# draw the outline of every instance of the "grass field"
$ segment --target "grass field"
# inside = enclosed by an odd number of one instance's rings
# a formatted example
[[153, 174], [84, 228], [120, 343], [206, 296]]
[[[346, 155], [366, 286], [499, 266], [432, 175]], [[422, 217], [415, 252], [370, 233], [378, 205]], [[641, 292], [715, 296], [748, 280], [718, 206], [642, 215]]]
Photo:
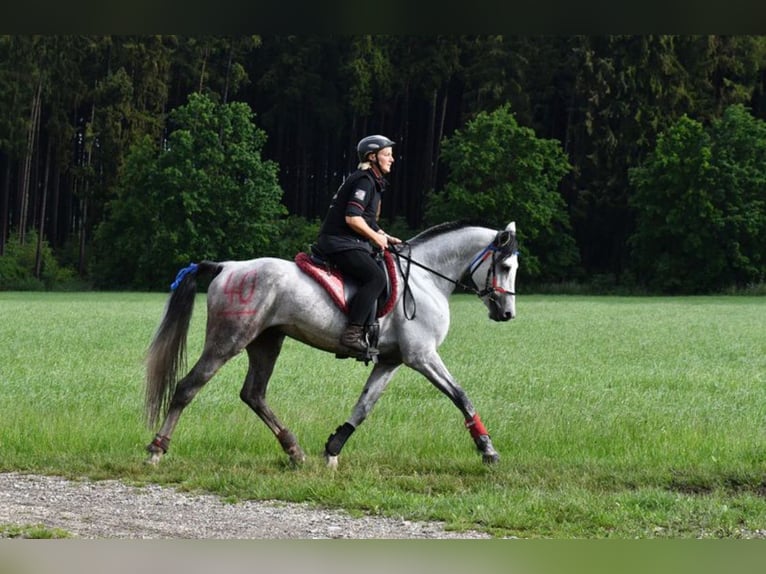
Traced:
[[[454, 406], [419, 375], [402, 368], [372, 414], [345, 446], [337, 472], [326, 470], [321, 455], [326, 437], [347, 418], [370, 368], [287, 341], [268, 393], [273, 409], [297, 435], [310, 460], [294, 470], [269, 431], [237, 397], [247, 364], [243, 355], [226, 365], [184, 412], [169, 451], [158, 467], [145, 466], [145, 446], [154, 434], [143, 425], [143, 354], [163, 311], [165, 295], [135, 293], [0, 293], [0, 470], [51, 473], [70, 477], [115, 478], [138, 484], [154, 482], [215, 492], [229, 499], [275, 499], [303, 501], [367, 513], [446, 521], [451, 528], [480, 528], [499, 536], [575, 538], [741, 537], [766, 528], [766, 297], [633, 298], [569, 296], [520, 296], [517, 320], [502, 325], [488, 320], [485, 309], [473, 295], [452, 297], [452, 329], [441, 355], [477, 407], [502, 458], [496, 466], [484, 466]], [[190, 361], [202, 346], [204, 295], [198, 300], [189, 340]]]

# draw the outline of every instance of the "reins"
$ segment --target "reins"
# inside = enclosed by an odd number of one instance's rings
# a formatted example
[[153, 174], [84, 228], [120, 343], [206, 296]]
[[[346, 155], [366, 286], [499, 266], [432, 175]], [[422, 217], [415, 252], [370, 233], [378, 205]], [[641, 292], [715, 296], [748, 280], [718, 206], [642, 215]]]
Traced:
[[[474, 287], [469, 286], [458, 280], [454, 280], [431, 268], [413, 259], [409, 255], [405, 255], [390, 245], [387, 249], [396, 256], [397, 266], [404, 280], [403, 297], [403, 307], [406, 320], [411, 320], [415, 318], [417, 309], [415, 300], [409, 284], [410, 269], [412, 264], [417, 266], [455, 285], [471, 291], [480, 296], [480, 292]], [[412, 303], [413, 312], [411, 316], [408, 315], [407, 306], [406, 302], [408, 294]], [[402, 242], [401, 247], [408, 249], [408, 253], [411, 253], [411, 247], [407, 242]], [[402, 268], [401, 258], [408, 262], [406, 271]]]
[[[400, 249], [407, 249], [409, 254], [405, 255], [392, 246], [387, 247], [389, 251], [396, 256], [397, 265], [404, 280], [403, 297], [403, 306], [406, 320], [413, 320], [416, 315], [416, 303], [409, 284], [410, 268], [413, 264], [444, 280], [473, 293], [481, 298], [498, 292], [512, 295], [516, 294], [498, 286], [495, 271], [495, 264], [496, 254], [503, 250], [492, 241], [470, 264], [467, 269], [474, 285], [472, 286], [446, 276], [438, 271], [423, 264], [411, 258], [411, 247], [406, 241], [400, 244]], [[484, 290], [479, 290], [475, 285], [473, 275], [483, 261], [491, 255], [492, 261], [486, 277]], [[406, 302], [408, 293], [412, 303], [413, 311], [411, 316], [408, 315]], [[405, 272], [402, 266], [401, 259], [407, 260], [408, 264]]]

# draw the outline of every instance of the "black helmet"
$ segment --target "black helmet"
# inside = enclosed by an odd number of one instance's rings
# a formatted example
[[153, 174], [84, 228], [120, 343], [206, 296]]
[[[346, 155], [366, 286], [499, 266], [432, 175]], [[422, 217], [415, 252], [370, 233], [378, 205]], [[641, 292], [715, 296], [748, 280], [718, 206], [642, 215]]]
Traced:
[[364, 162], [367, 155], [372, 152], [376, 152], [384, 148], [393, 146], [395, 142], [382, 135], [372, 135], [361, 139], [357, 145], [357, 150], [360, 162]]

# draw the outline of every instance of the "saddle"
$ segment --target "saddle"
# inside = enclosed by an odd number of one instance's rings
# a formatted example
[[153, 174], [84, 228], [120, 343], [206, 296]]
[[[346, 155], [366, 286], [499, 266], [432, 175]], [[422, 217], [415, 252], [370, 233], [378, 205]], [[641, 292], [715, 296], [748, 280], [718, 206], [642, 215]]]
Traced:
[[[349, 303], [358, 289], [358, 285], [353, 279], [343, 276], [323, 255], [316, 246], [311, 244], [311, 253], [298, 253], [295, 258], [295, 262], [300, 269], [319, 283], [328, 293], [335, 304], [344, 314], [348, 315]], [[383, 260], [378, 262], [385, 271], [388, 279], [386, 288], [378, 300], [375, 309], [370, 309], [371, 322], [388, 314], [394, 307], [398, 291], [398, 282], [394, 260], [392, 254], [386, 251], [383, 255]]]
[[[338, 308], [347, 316], [349, 308], [349, 302], [353, 297], [358, 289], [358, 285], [353, 279], [343, 276], [338, 269], [331, 264], [316, 246], [312, 244], [310, 254], [301, 252], [295, 258], [295, 262], [300, 269], [319, 283], [328, 293]], [[371, 361], [376, 364], [378, 360], [378, 348], [379, 324], [376, 319], [384, 316], [392, 310], [396, 302], [398, 283], [393, 256], [388, 252], [383, 252], [383, 259], [377, 258], [378, 264], [386, 271], [387, 283], [386, 288], [370, 310], [364, 329], [368, 346], [366, 352], [355, 358], [367, 364]], [[336, 358], [346, 358], [350, 355], [343, 353], [336, 354]]]

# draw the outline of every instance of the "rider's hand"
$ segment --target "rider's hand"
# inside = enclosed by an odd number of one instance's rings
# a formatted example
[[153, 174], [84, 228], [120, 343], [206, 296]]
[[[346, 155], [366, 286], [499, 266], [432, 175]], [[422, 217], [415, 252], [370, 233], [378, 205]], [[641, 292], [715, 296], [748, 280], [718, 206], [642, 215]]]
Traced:
[[372, 240], [375, 245], [382, 250], [386, 250], [388, 246], [388, 239], [385, 233], [379, 231], [375, 233]]

